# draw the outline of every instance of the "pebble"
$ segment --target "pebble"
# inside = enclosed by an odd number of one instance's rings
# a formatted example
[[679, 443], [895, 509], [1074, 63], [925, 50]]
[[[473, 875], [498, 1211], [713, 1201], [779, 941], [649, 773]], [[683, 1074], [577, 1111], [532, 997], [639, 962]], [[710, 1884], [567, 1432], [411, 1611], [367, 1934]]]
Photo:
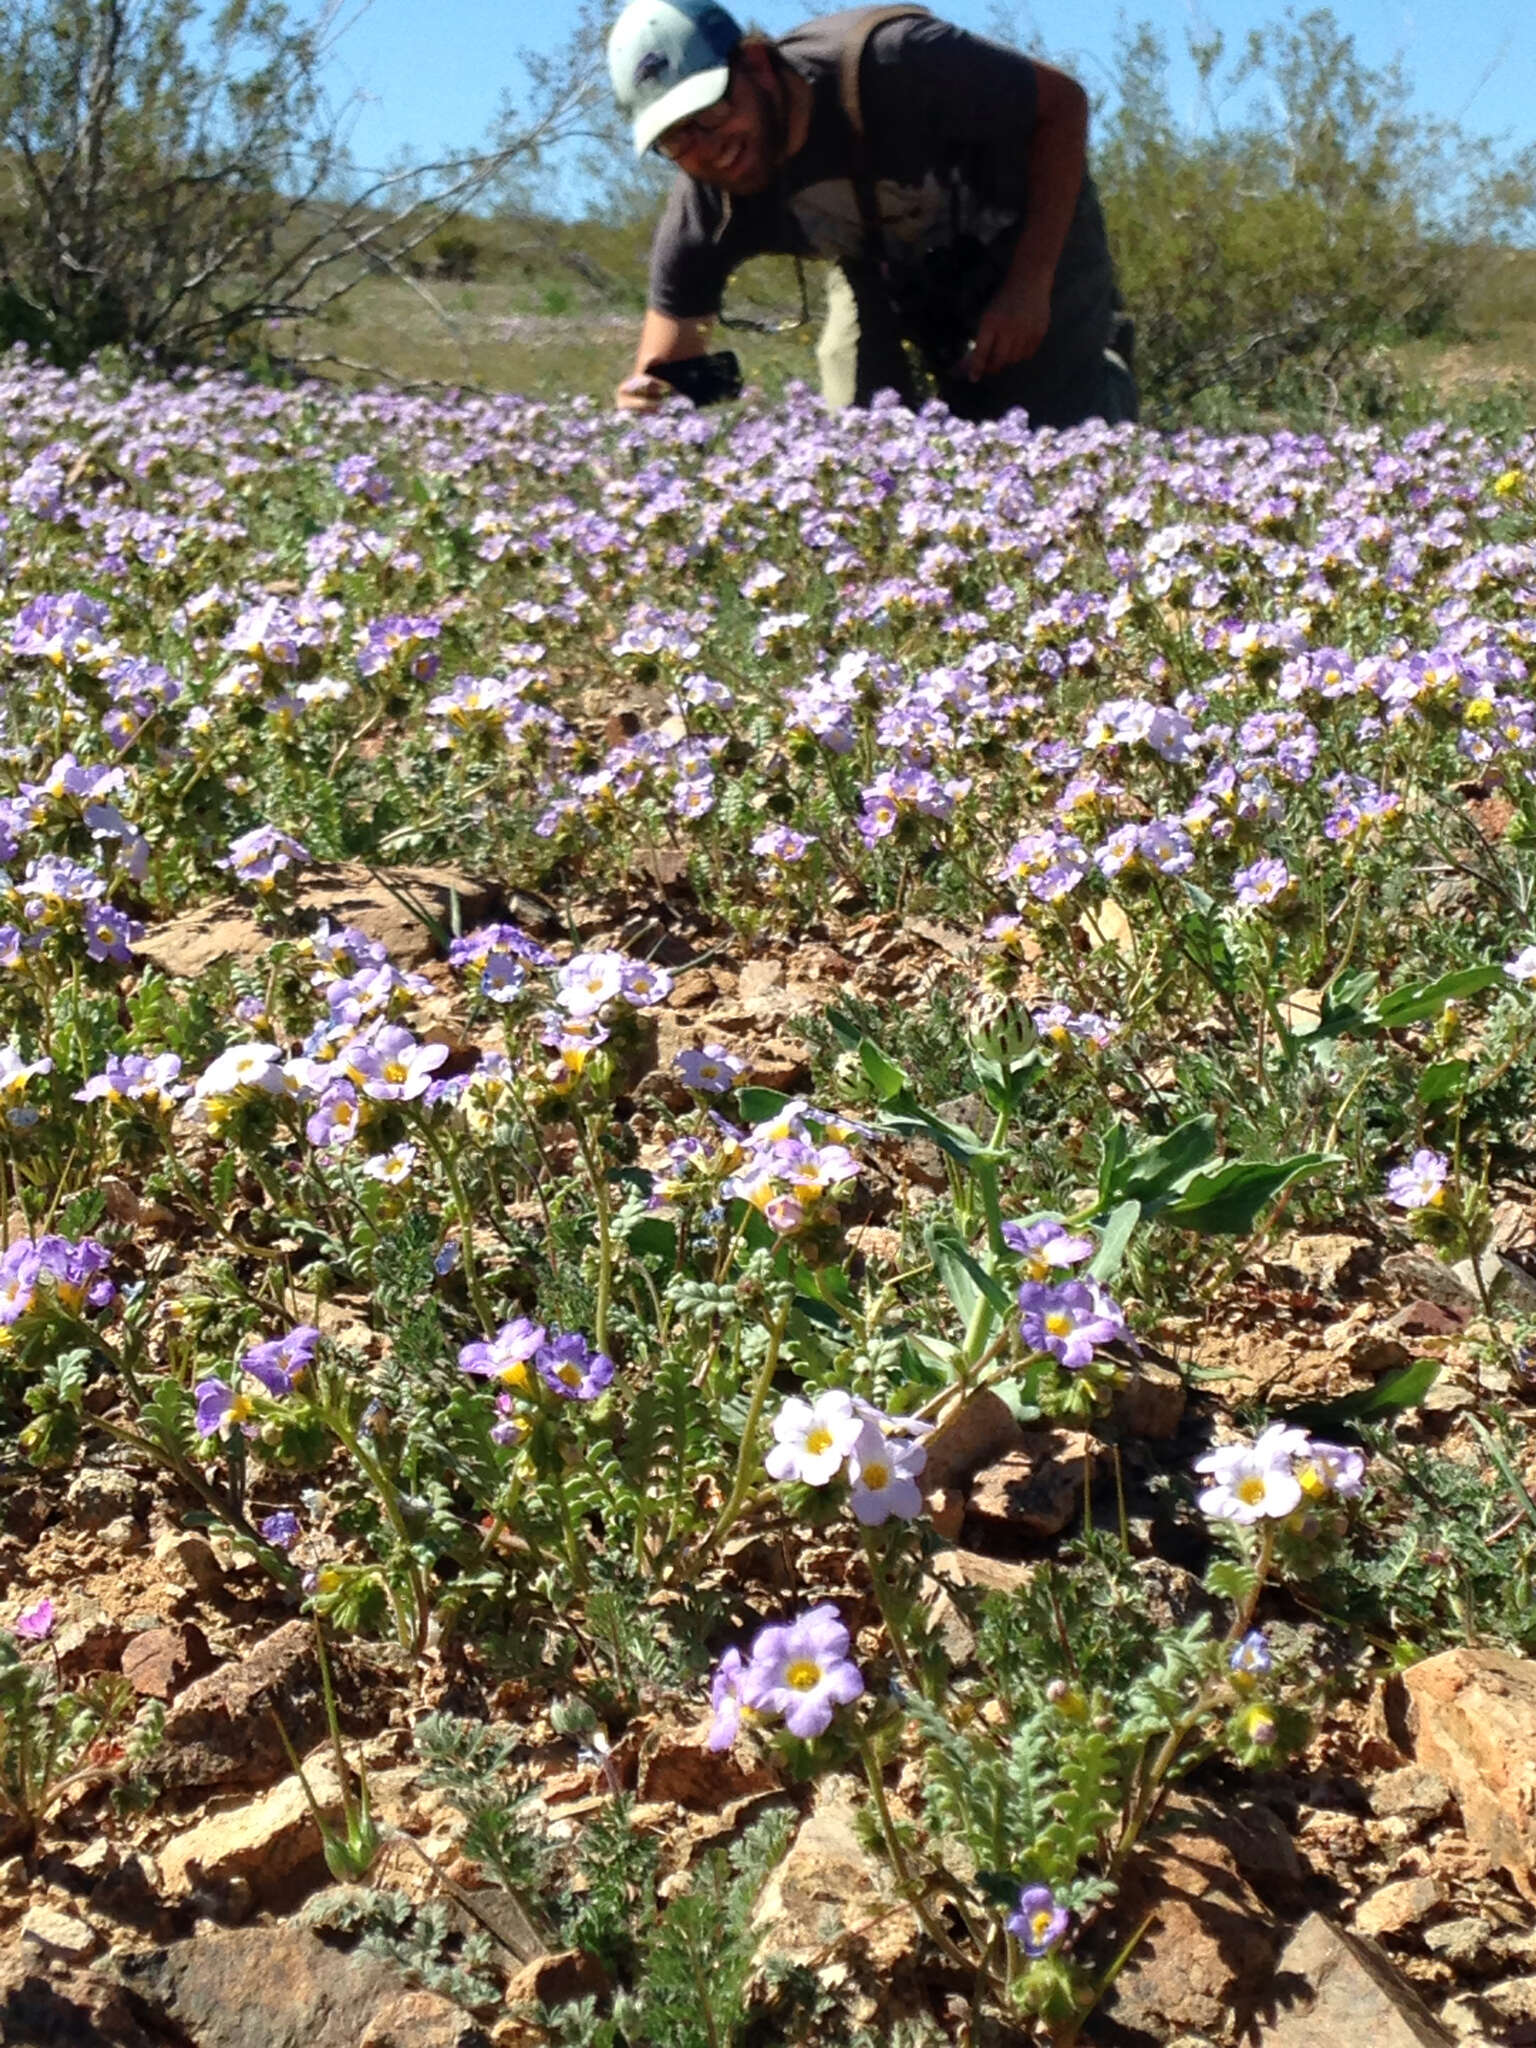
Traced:
[[33, 1943], [47, 1955], [72, 1962], [83, 1962], [93, 1955], [97, 1946], [97, 1937], [91, 1928], [73, 1915], [46, 1905], [34, 1905], [24, 1917], [20, 1929], [22, 1939]]

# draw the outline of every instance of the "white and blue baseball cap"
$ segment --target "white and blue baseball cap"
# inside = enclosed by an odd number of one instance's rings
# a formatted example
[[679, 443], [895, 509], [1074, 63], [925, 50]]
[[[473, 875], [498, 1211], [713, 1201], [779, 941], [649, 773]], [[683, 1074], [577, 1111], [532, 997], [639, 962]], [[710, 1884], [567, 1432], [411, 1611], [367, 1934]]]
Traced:
[[739, 24], [714, 0], [631, 0], [615, 23], [608, 40], [608, 59], [613, 89], [621, 112], [631, 121], [636, 154], [643, 155], [668, 128], [719, 102], [730, 86], [730, 60], [743, 36]]

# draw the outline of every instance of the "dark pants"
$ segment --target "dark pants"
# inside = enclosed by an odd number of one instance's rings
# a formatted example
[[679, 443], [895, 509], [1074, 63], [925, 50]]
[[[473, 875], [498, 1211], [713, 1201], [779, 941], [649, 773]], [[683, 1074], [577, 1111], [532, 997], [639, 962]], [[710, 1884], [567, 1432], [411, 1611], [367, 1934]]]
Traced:
[[[1113, 424], [1138, 418], [1139, 401], [1136, 384], [1127, 363], [1113, 350], [1105, 350], [1046, 382], [1030, 360], [976, 382], [945, 375], [942, 366], [932, 366], [938, 395], [958, 418], [993, 421], [1022, 406], [1035, 426], [1068, 427], [1094, 417]], [[867, 406], [879, 390], [894, 390], [907, 405], [915, 405], [916, 397], [895, 311], [878, 278], [869, 272], [834, 264], [827, 277], [827, 314], [817, 350], [824, 399], [833, 407]]]

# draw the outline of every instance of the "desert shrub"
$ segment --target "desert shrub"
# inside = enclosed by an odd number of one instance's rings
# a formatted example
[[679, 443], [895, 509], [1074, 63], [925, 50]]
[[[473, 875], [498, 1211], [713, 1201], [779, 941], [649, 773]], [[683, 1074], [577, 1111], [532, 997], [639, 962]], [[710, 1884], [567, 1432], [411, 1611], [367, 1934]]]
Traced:
[[[1531, 218], [1533, 161], [1503, 161], [1493, 146], [1411, 111], [1406, 83], [1397, 65], [1372, 71], [1326, 8], [1255, 30], [1234, 59], [1218, 33], [1191, 47], [1208, 113], [1196, 130], [1180, 124], [1170, 100], [1167, 46], [1144, 24], [1119, 50], [1111, 109], [1100, 127], [1094, 160], [1125, 293], [1138, 322], [1138, 368], [1147, 398], [1165, 415], [1214, 390], [1244, 400], [1281, 394], [1291, 404], [1309, 384], [1331, 394], [1381, 380], [1371, 358], [1386, 341], [1445, 333], [1475, 276]], [[1214, 110], [1232, 100], [1242, 116], [1225, 127]]]

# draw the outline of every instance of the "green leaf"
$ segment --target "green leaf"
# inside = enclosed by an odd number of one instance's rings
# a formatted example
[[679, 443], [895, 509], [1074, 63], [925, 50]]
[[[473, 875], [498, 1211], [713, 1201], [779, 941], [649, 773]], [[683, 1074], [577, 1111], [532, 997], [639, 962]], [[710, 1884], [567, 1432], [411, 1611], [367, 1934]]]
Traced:
[[1334, 1432], [1357, 1422], [1384, 1419], [1419, 1406], [1442, 1370], [1441, 1362], [1432, 1358], [1419, 1358], [1379, 1381], [1373, 1388], [1325, 1402], [1300, 1404], [1287, 1410], [1285, 1419], [1316, 1433]]
[[1438, 1017], [1447, 1002], [1481, 991], [1504, 980], [1504, 970], [1500, 965], [1490, 964], [1448, 973], [1431, 982], [1406, 984], [1382, 997], [1375, 1008], [1375, 1019], [1382, 1028], [1395, 1029]]
[[644, 1260], [670, 1266], [676, 1263], [677, 1245], [676, 1225], [670, 1220], [660, 1216], [645, 1216], [637, 1219], [628, 1229], [626, 1240], [629, 1251]]
[[767, 1122], [777, 1117], [791, 1097], [775, 1090], [753, 1086], [740, 1089], [737, 1098], [743, 1120], [749, 1125]]
[[1116, 1202], [1134, 1196], [1145, 1205], [1159, 1205], [1216, 1152], [1216, 1121], [1213, 1114], [1206, 1113], [1183, 1122], [1168, 1133], [1138, 1146], [1123, 1162], [1114, 1177], [1109, 1199]]
[[1472, 1064], [1464, 1059], [1452, 1059], [1434, 1063], [1426, 1068], [1420, 1078], [1416, 1094], [1421, 1105], [1429, 1107], [1454, 1097], [1462, 1092], [1470, 1076]]
[[1236, 1160], [1194, 1177], [1176, 1200], [1160, 1211], [1165, 1220], [1205, 1234], [1247, 1234], [1261, 1213], [1289, 1184], [1324, 1167], [1341, 1163], [1341, 1154], [1302, 1154], [1280, 1161]]
[[1336, 974], [1325, 989], [1323, 1007], [1317, 1024], [1306, 1036], [1308, 1047], [1320, 1050], [1330, 1041], [1349, 1032], [1368, 1032], [1377, 1028], [1372, 1014], [1367, 1006], [1376, 985], [1376, 976], [1369, 971], [1355, 970]]
[[1129, 1140], [1124, 1126], [1117, 1121], [1110, 1126], [1103, 1139], [1099, 1172], [1098, 1197], [1100, 1209], [1107, 1211], [1113, 1204], [1118, 1187], [1120, 1173], [1129, 1152]]
[[1141, 1219], [1142, 1209], [1140, 1201], [1129, 1199], [1118, 1204], [1111, 1213], [1104, 1227], [1098, 1251], [1087, 1269], [1090, 1277], [1106, 1285], [1113, 1281], [1119, 1272], [1126, 1251]]
[[872, 1039], [864, 1036], [859, 1042], [858, 1055], [862, 1069], [880, 1102], [885, 1103], [893, 1100], [909, 1087], [908, 1078], [898, 1066], [886, 1056]]
[[968, 1328], [979, 1301], [984, 1300], [999, 1317], [1007, 1317], [1012, 1305], [1008, 1291], [992, 1274], [983, 1268], [966, 1246], [952, 1222], [937, 1221], [928, 1225], [924, 1233], [924, 1242], [943, 1283], [964, 1324]]
[[857, 1051], [865, 1035], [860, 1026], [834, 1006], [828, 1005], [823, 1012], [826, 1022], [844, 1051]]

